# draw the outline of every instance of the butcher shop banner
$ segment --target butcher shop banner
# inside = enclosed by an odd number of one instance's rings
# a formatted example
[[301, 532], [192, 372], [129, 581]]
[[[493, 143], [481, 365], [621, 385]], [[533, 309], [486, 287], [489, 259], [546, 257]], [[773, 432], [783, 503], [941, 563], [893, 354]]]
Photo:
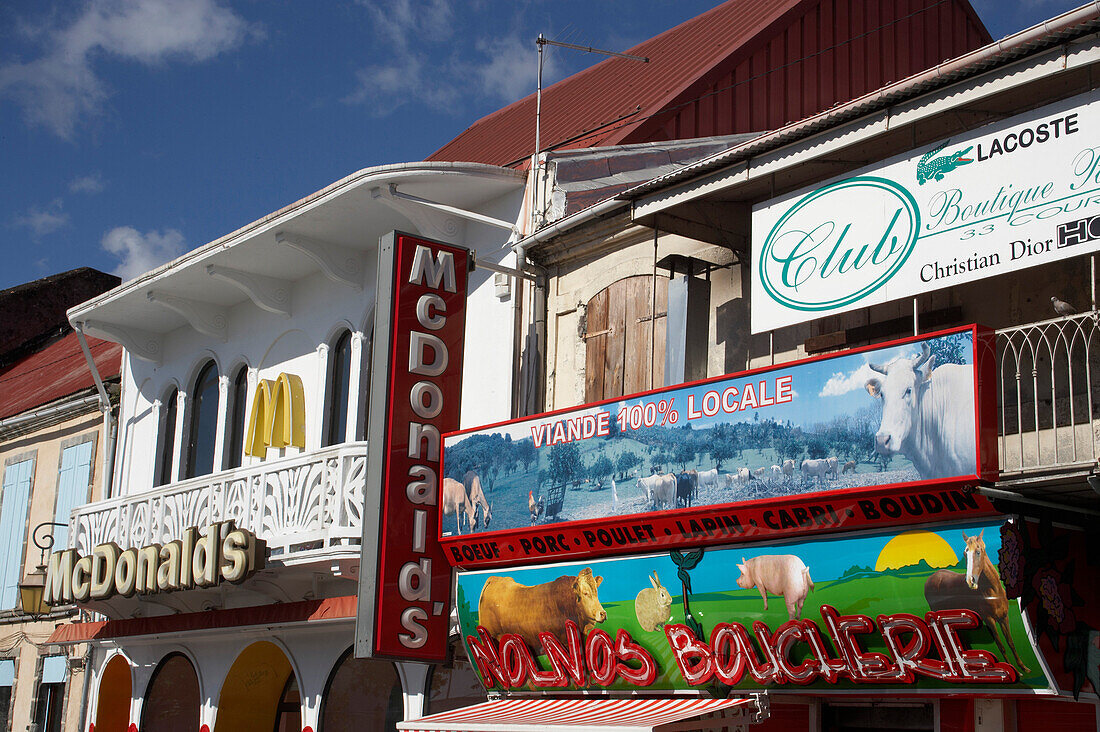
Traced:
[[752, 333], [757, 333], [1078, 256], [1100, 250], [1100, 111], [1100, 92], [1094, 91], [980, 127], [973, 132], [933, 142], [858, 170], [849, 175], [754, 206], [752, 214]]
[[467, 568], [523, 564], [889, 525], [900, 525], [994, 513], [989, 501], [971, 489], [976, 480], [996, 478], [995, 388], [990, 333], [977, 325], [945, 332], [729, 376], [446, 435], [440, 511], [440, 536], [451, 564]]
[[498, 691], [582, 689], [619, 691], [704, 689], [717, 695], [758, 690], [863, 690], [942, 693], [946, 689], [984, 694], [1054, 690], [1015, 600], [1009, 600], [999, 574], [1000, 522], [984, 521], [780, 544], [758, 544], [510, 570], [461, 572], [456, 583], [459, 619], [469, 658], [487, 689]]

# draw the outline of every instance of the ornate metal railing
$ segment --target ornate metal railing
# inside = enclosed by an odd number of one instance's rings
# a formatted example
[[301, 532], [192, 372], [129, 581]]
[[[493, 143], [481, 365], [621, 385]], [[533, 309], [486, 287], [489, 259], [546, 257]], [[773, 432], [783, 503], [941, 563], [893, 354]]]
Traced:
[[85, 505], [73, 512], [70, 528], [71, 544], [85, 555], [96, 545], [112, 541], [124, 548], [167, 542], [179, 538], [184, 529], [230, 519], [265, 540], [274, 555], [297, 555], [359, 544], [365, 481], [367, 447], [365, 442], [347, 444], [173, 483], [145, 492]]
[[1003, 474], [1094, 465], [1100, 455], [1100, 328], [1097, 311], [1069, 317], [1064, 317], [998, 330], [996, 336], [999, 381], [998, 388], [1000, 465]]

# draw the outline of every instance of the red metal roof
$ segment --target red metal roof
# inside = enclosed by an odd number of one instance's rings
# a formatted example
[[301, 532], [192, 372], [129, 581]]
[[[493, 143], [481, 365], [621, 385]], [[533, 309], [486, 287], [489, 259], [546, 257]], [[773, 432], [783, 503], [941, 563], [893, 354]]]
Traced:
[[[0, 419], [10, 417], [93, 387], [94, 381], [79, 344], [76, 333], [72, 332], [38, 351], [21, 359], [0, 372]], [[122, 347], [117, 344], [88, 337], [88, 344], [100, 374], [105, 379], [117, 376], [120, 372]]]
[[[732, 0], [630, 49], [629, 54], [650, 58], [648, 63], [613, 57], [543, 90], [541, 139], [543, 150], [582, 148], [771, 130], [982, 45], [990, 36], [966, 0]], [[535, 133], [535, 94], [480, 119], [427, 160], [480, 162], [498, 165], [519, 165], [533, 153]]]

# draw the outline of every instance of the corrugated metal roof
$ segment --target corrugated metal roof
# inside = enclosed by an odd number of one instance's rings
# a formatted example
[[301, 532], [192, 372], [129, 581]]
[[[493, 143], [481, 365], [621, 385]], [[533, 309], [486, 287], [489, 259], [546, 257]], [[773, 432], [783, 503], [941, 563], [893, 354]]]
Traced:
[[[0, 420], [94, 387], [94, 381], [79, 344], [77, 335], [72, 332], [62, 338], [11, 365], [0, 373]], [[122, 347], [116, 344], [88, 337], [88, 345], [101, 376], [105, 379], [117, 376], [120, 372]]]
[[[567, 148], [613, 145], [625, 139], [631, 130], [728, 56], [801, 4], [814, 4], [805, 0], [732, 0], [632, 48], [628, 53], [649, 58], [648, 63], [613, 57], [543, 90], [541, 137], [544, 151], [557, 145]], [[483, 118], [431, 156], [427, 160], [475, 161], [504, 166], [523, 159], [533, 152], [535, 133], [535, 94], [531, 95]]]

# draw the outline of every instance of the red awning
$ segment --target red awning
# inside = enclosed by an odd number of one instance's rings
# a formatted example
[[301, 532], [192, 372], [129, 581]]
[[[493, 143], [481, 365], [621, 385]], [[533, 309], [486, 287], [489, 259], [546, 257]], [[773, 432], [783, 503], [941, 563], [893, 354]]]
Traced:
[[574, 698], [524, 698], [497, 700], [399, 723], [397, 729], [412, 732], [532, 732], [575, 732], [582, 729], [597, 729], [603, 732], [669, 732], [683, 730], [734, 730], [763, 720], [767, 716], [766, 703], [760, 705], [755, 698], [721, 699], [700, 698], [612, 699]]

